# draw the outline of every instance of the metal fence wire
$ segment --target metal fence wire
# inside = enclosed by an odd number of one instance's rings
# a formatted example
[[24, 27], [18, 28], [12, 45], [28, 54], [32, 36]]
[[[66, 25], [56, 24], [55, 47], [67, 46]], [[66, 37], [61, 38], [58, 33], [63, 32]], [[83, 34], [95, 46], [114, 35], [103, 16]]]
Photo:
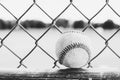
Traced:
[[[63, 33], [61, 29], [60, 31], [60, 29], [55, 23], [58, 18], [71, 6], [73, 6], [79, 13], [81, 15], [87, 20], [87, 24], [83, 30], [81, 31], [84, 32], [85, 32], [88, 27], [89, 29], [89, 27], [100, 37], [105, 41], [105, 45], [97, 54], [97, 55], [92, 58], [88, 64], [88, 67], [92, 67], [91, 62], [97, 58], [106, 48], [110, 49], [113, 53], [114, 54], [119, 58], [120, 58], [120, 57], [109, 45], [109, 41], [119, 32], [120, 28], [120, 27], [118, 28], [114, 34], [113, 34], [107, 39], [102, 35], [98, 32], [96, 30], [92, 24], [91, 21], [104, 9], [107, 5], [119, 18], [120, 16], [115, 10], [109, 3], [109, 0], [106, 0], [104, 4], [100, 10], [94, 15], [90, 18], [88, 18], [74, 3], [73, 4], [74, 0], [70, 0], [69, 5], [68, 3], [67, 7], [64, 8], [62, 12], [58, 14], [55, 18], [52, 18], [36, 1], [37, 0], [33, 0], [33, 2], [25, 12], [18, 18], [6, 7], [1, 3], [0, 2], [0, 6], [4, 8], [11, 16], [12, 14], [12, 17], [16, 20], [15, 24], [12, 28], [7, 34], [7, 35], [4, 36], [4, 38], [0, 38], [0, 43], [1, 41], [0, 48], [3, 47], [4, 47], [10, 51], [13, 55], [19, 59], [19, 65], [16, 67], [19, 68], [22, 66], [26, 68], [27, 68], [27, 65], [25, 64], [23, 64], [23, 62], [37, 47], [41, 50], [52, 59], [53, 59], [54, 63], [54, 66], [52, 67], [57, 67], [55, 66], [60, 67], [56, 65], [57, 60], [52, 56], [43, 48], [42, 49], [41, 45], [38, 44], [38, 40], [39, 42], [44, 36], [45, 35], [49, 32], [47, 31], [50, 31], [53, 26], [58, 32], [62, 34]], [[28, 12], [29, 12], [29, 11], [33, 6], [37, 6], [39, 9], [40, 10], [49, 18], [52, 20], [51, 24], [48, 25], [48, 27], [44, 33], [37, 39], [24, 28], [25, 27], [21, 25], [20, 21], [23, 16]], [[15, 52], [6, 45], [4, 43], [5, 39], [9, 37], [7, 36], [10, 36], [12, 32], [17, 28], [15, 27], [19, 27], [32, 38], [35, 42], [34, 41], [35, 46], [32, 48], [30, 52], [28, 52], [22, 59], [19, 55], [15, 54], [17, 53]]]

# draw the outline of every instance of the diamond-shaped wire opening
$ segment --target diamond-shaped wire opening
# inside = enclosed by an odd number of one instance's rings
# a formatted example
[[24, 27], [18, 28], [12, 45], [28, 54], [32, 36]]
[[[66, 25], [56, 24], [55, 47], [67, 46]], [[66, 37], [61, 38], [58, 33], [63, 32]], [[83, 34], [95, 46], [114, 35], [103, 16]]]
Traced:
[[[41, 10], [38, 6], [34, 5], [30, 8], [30, 9], [21, 19], [21, 21], [30, 20], [37, 20], [47, 24], [52, 22], [52, 20]], [[35, 27], [37, 26], [32, 26]]]
[[[43, 38], [41, 38], [38, 42], [38, 44], [52, 56], [55, 58], [56, 58], [55, 50], [56, 46], [55, 46], [57, 41], [61, 35], [61, 33], [60, 33], [56, 30], [54, 29], [50, 29], [52, 30], [48, 30], [50, 31], [46, 33]], [[56, 35], [57, 35], [57, 36], [56, 37]]]
[[[74, 21], [79, 20], [83, 20], [87, 22], [86, 19], [88, 19], [75, 5], [71, 3], [70, 4], [66, 6], [64, 10], [60, 13], [59, 13], [57, 17], [56, 15], [55, 21], [56, 19], [55, 23], [56, 25], [54, 26], [58, 27], [62, 26], [60, 27], [65, 27], [61, 30], [65, 30], [63, 29], [66, 28], [68, 29], [69, 28], [69, 29], [74, 27], [73, 26]], [[60, 26], [58, 24], [57, 26], [57, 21], [61, 20], [62, 19], [65, 21], [61, 23], [60, 22]], [[68, 24], [65, 26], [63, 25]], [[65, 22], [66, 20], [66, 24]], [[78, 16], [79, 16], [79, 17], [78, 18]], [[67, 27], [68, 27], [68, 28], [67, 28]]]
[[[74, 8], [71, 4], [58, 18], [61, 19], [59, 18], [66, 19], [72, 22], [78, 20], [85, 20], [83, 21], [87, 22], [85, 17], [82, 15], [80, 15], [82, 14], [78, 12], [75, 8], [75, 6]], [[83, 12], [83, 14], [84, 14], [84, 13]]]
[[15, 30], [3, 41], [5, 45], [6, 45], [16, 52], [16, 54], [20, 56], [21, 58], [25, 56], [23, 55], [25, 55], [33, 48], [35, 44], [34, 43], [35, 41], [28, 35], [23, 31], [21, 30], [17, 31], [19, 30]]
[[54, 66], [54, 61], [48, 56], [38, 47], [36, 47], [32, 53], [25, 59], [22, 63], [27, 65], [30, 69], [38, 69], [43, 70], [48, 68], [52, 68], [53, 64]]
[[[101, 49], [105, 46], [105, 42], [104, 39], [103, 39], [97, 34], [95, 34], [97, 33], [92, 30], [87, 29], [85, 32], [83, 32], [81, 33], [89, 37], [91, 41], [92, 50], [90, 51], [92, 51], [92, 55], [91, 56], [93, 57], [99, 53], [100, 50], [101, 52]], [[102, 34], [104, 34], [104, 31], [102, 31]], [[97, 30], [96, 28], [97, 32], [100, 32]]]
[[59, 1], [55, 0], [39, 0], [41, 1], [37, 0], [36, 0], [37, 4], [43, 8], [53, 19], [60, 13], [62, 12], [65, 7], [69, 4], [69, 0], [65, 0], [67, 1], [63, 0], [57, 0]]
[[14, 0], [5, 0], [1, 1], [2, 4], [7, 7], [7, 9], [13, 13], [17, 18], [21, 16], [21, 13], [22, 15], [24, 11], [25, 13], [25, 10], [34, 2], [31, 0], [23, 0], [25, 1], [18, 0], [20, 1]]
[[[104, 66], [115, 67], [120, 67], [119, 62], [119, 60], [113, 53], [109, 48], [107, 48], [102, 52], [103, 53], [99, 55], [96, 59], [91, 62], [91, 65], [94, 67], [100, 67]], [[112, 61], [111, 62], [111, 60], [112, 60]]]
[[103, 23], [109, 19], [114, 21], [115, 22], [119, 22], [119, 18], [107, 5], [96, 17], [91, 21], [94, 22], [99, 22]]
[[[112, 24], [112, 22], [110, 22], [110, 20], [112, 20], [115, 21], [113, 22], [113, 25], [115, 24], [116, 25], [116, 23], [114, 23], [114, 22], [119, 21], [119, 17], [107, 6], [97, 16], [94, 17], [91, 22], [96, 22], [97, 20], [98, 22], [103, 22], [101, 23], [101, 27], [106, 29], [106, 28], [109, 28], [109, 26], [106, 26], [104, 27], [104, 23], [105, 23], [105, 21], [109, 21], [108, 24]], [[107, 39], [112, 36], [111, 35], [113, 35], [116, 31], [114, 31], [108, 35], [107, 34], [102, 34], [102, 36]], [[114, 30], [115, 26], [112, 26], [110, 25], [110, 28], [113, 28]], [[116, 19], [116, 20], [113, 20]], [[106, 12], [108, 12], [106, 13]], [[108, 13], [110, 13], [108, 14]], [[100, 21], [99, 21], [100, 20]]]
[[82, 11], [81, 12], [85, 13], [83, 14], [85, 15], [89, 18], [90, 18], [96, 14], [96, 12], [98, 12], [105, 3], [105, 0], [91, 0], [93, 1], [85, 0], [73, 0], [73, 4], [76, 6], [77, 6], [78, 9]]

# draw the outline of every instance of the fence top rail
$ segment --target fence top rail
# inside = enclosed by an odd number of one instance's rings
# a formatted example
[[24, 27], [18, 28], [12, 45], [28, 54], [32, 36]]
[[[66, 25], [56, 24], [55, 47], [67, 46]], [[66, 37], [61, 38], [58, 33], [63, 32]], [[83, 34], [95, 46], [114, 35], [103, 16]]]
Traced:
[[16, 79], [14, 78], [19, 79], [33, 79], [31, 78], [37, 79], [42, 78], [40, 79], [49, 78], [47, 79], [52, 78], [54, 79], [57, 78], [63, 79], [61, 78], [69, 79], [73, 79], [88, 78], [99, 79], [104, 78], [108, 79], [108, 78], [112, 79], [110, 78], [114, 79], [112, 78], [116, 79], [120, 79], [120, 71], [118, 70], [113, 70], [115, 71], [111, 70], [105, 71], [106, 70], [101, 71], [97, 69], [96, 70], [94, 69], [95, 70], [90, 69], [92, 70], [88, 69], [60, 69], [54, 70], [55, 69], [47, 71], [42, 72], [26, 71], [21, 71], [17, 70], [11, 71], [6, 70], [8, 71], [1, 70], [3, 71], [0, 71], [0, 78], [11, 78]]

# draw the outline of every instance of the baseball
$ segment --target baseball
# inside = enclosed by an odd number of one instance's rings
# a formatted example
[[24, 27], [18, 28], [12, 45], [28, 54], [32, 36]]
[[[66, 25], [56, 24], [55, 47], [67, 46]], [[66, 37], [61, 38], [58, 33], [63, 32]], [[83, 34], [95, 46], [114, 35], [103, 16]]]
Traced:
[[58, 61], [60, 64], [66, 66], [64, 67], [75, 68], [80, 68], [87, 65], [90, 59], [91, 52], [91, 48], [90, 43], [91, 43], [89, 38], [86, 36], [81, 34], [80, 32], [76, 31], [67, 31], [69, 32], [64, 32], [60, 38], [58, 40], [56, 44], [56, 55], [58, 59]]

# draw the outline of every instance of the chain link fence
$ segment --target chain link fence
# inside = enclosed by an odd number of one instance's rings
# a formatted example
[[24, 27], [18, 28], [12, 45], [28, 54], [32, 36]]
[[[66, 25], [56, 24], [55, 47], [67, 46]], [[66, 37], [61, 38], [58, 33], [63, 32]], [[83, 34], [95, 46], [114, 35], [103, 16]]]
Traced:
[[[5, 47], [7, 49], [13, 54], [21, 61], [19, 63], [21, 64], [17, 67], [20, 68], [22, 66], [24, 66], [26, 69], [27, 67], [26, 65], [22, 63], [37, 47], [40, 49], [47, 55], [56, 62], [56, 59], [53, 57], [44, 49], [39, 45], [38, 46], [38, 41], [40, 41], [43, 36], [44, 38], [44, 34], [45, 36], [49, 30], [53, 27], [55, 27], [55, 28], [58, 32], [62, 34], [63, 33], [62, 30], [61, 31], [55, 23], [58, 18], [71, 6], [75, 7], [73, 8], [75, 9], [88, 21], [86, 26], [85, 27], [82, 31], [83, 32], [85, 32], [88, 27], [89, 29], [89, 27], [97, 34], [105, 41], [105, 45], [97, 55], [90, 60], [89, 65], [88, 67], [92, 67], [91, 64], [91, 62], [95, 59], [107, 48], [109, 48], [113, 53], [114, 54], [119, 58], [120, 58], [120, 57], [109, 45], [109, 41], [118, 33], [120, 29], [119, 29], [111, 36], [107, 39], [104, 37], [98, 32], [96, 30], [92, 24], [91, 21], [104, 9], [107, 5], [119, 18], [120, 16], [112, 7], [109, 3], [109, 0], [106, 0], [105, 3], [101, 9], [97, 12], [96, 13], [93, 17], [89, 18], [85, 15], [84, 16], [84, 12], [83, 14], [80, 9], [75, 6], [77, 5], [74, 5], [73, 0], [70, 0], [70, 2], [64, 10], [54, 18], [52, 18], [46, 11], [45, 12], [43, 8], [41, 8], [41, 6], [36, 3], [36, 0], [33, 0], [33, 2], [25, 12], [18, 18], [10, 11], [8, 11], [10, 10], [6, 8], [8, 7], [5, 7], [1, 2], [0, 5], [1, 6], [10, 14], [16, 19], [16, 23], [13, 27], [4, 38], [0, 38], [1, 42], [0, 48], [1, 47]], [[37, 39], [26, 30], [20, 23], [21, 18], [28, 12], [29, 12], [29, 11], [34, 5], [38, 7], [39, 9], [40, 10], [52, 20], [52, 23], [48, 25], [48, 29], [46, 29], [46, 31]], [[4, 44], [5, 39], [10, 35], [11, 35], [11, 34], [18, 26], [33, 39], [34, 39], [35, 43], [35, 45], [29, 53], [25, 56], [24, 57], [24, 58], [19, 57], [19, 55], [18, 55], [12, 50]]]
[[[118, 14], [116, 10], [115, 12], [115, 9], [109, 4], [109, 0], [105, 0], [105, 3], [104, 4], [99, 11], [95, 12], [97, 13], [95, 14], [90, 18], [89, 18], [74, 4], [74, 0], [70, 0], [68, 6], [67, 4], [67, 8], [66, 6], [61, 13], [60, 13], [54, 18], [47, 13], [48, 12], [44, 10], [36, 1], [37, 0], [33, 0], [33, 2], [25, 12], [18, 18], [6, 7], [2, 4], [2, 0], [0, 3], [0, 6], [4, 8], [16, 21], [15, 20], [15, 24], [9, 32], [2, 38], [0, 36], [0, 48], [4, 47], [8, 50], [9, 50], [11, 54], [13, 54], [15, 57], [19, 59], [19, 65], [16, 67], [19, 68], [22, 66], [25, 68], [30, 68], [25, 64], [23, 64], [23, 61], [28, 58], [29, 55], [32, 54], [33, 51], [37, 48], [39, 48], [41, 50], [54, 61], [54, 63], [52, 67], [56, 67], [60, 68], [58, 67], [60, 66], [56, 65], [57, 60], [46, 51], [48, 50], [46, 50], [39, 45], [38, 42], [39, 41], [54, 27], [58, 32], [58, 33], [62, 34], [64, 32], [55, 24], [57, 19], [71, 6], [73, 6], [79, 13], [81, 15], [87, 20], [87, 24], [83, 30], [81, 31], [84, 32], [88, 29], [86, 28], [91, 28], [92, 30], [93, 31], [101, 38], [103, 39], [105, 43], [103, 44], [105, 44], [103, 48], [98, 52], [96, 56], [95, 56], [90, 60], [88, 64], [88, 68], [93, 66], [92, 65], [91, 63], [98, 57], [99, 57], [100, 53], [101, 55], [103, 51], [107, 48], [111, 51], [112, 51], [113, 54], [120, 59], [120, 57], [116, 51], [109, 46], [109, 41], [120, 31], [120, 27], [107, 39], [97, 31], [94, 27], [91, 22], [101, 11], [102, 13], [102, 9], [103, 11], [106, 6], [107, 6], [119, 17], [120, 17], [119, 12]], [[48, 18], [52, 20], [52, 21], [47, 27], [47, 28], [43, 34], [42, 32], [42, 35], [37, 39], [30, 33], [29, 32], [27, 29], [26, 30], [22, 24], [21, 26], [20, 20], [21, 22], [21, 18], [25, 16], [25, 14], [29, 12], [29, 10], [34, 6], [35, 6], [39, 8], [39, 10], [41, 10]], [[35, 46], [22, 58], [13, 50], [5, 44], [4, 43], [4, 42], [11, 34], [17, 27], [21, 28], [25, 33], [31, 37], [34, 41]]]

